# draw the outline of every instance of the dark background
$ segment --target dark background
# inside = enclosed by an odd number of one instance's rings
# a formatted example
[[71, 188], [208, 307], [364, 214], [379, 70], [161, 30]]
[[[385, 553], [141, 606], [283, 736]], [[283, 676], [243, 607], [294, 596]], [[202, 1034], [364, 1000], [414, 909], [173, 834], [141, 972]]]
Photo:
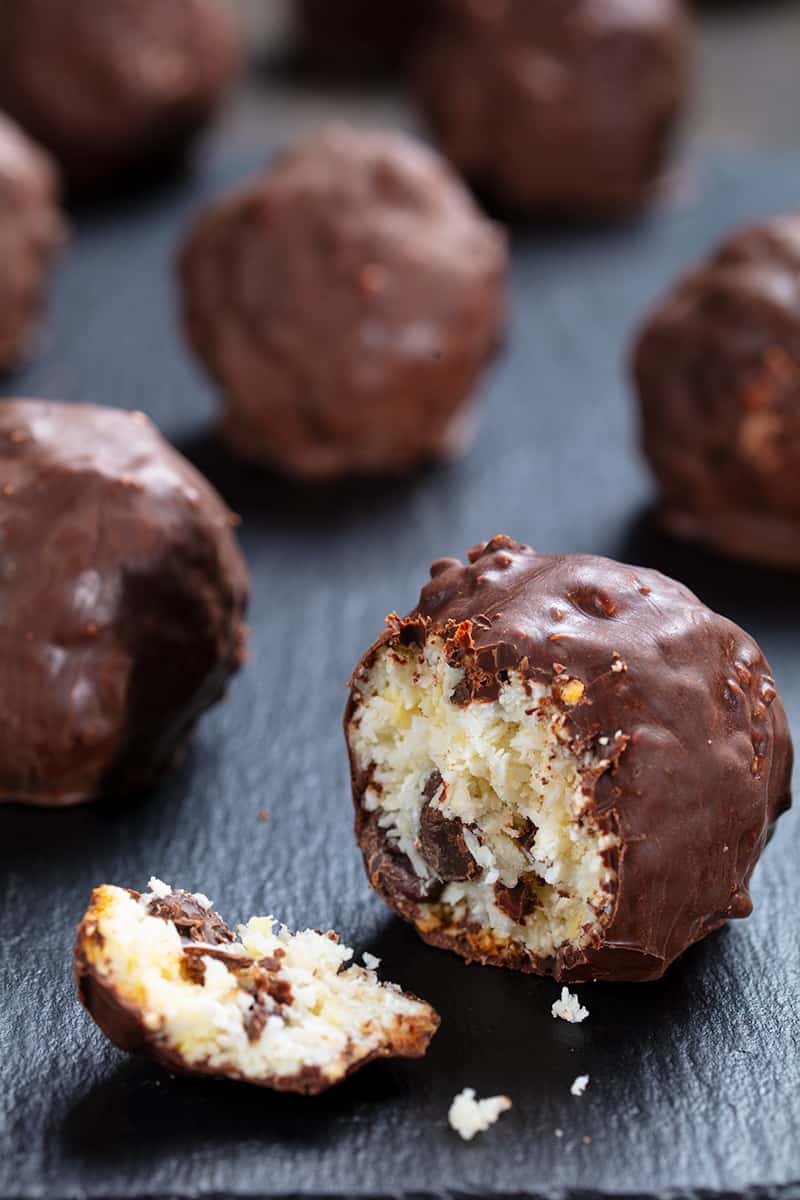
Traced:
[[[463, 463], [396, 483], [302, 490], [230, 461], [213, 440], [214, 397], [177, 338], [171, 262], [182, 228], [205, 199], [261, 164], [275, 146], [333, 113], [361, 122], [410, 125], [414, 118], [393, 92], [302, 87], [273, 48], [232, 107], [193, 177], [109, 210], [76, 212], [74, 245], [57, 279], [51, 314], [36, 361], [2, 391], [143, 408], [212, 479], [244, 519], [240, 537], [253, 574], [252, 657], [225, 704], [205, 718], [186, 767], [154, 795], [65, 812], [0, 810], [1, 1011], [0, 1192], [3, 1197], [559, 1195], [570, 1192], [800, 1196], [800, 943], [796, 913], [798, 813], [785, 818], [754, 879], [755, 916], [688, 952], [659, 984], [579, 988], [592, 1015], [579, 1027], [551, 1020], [554, 983], [476, 967], [424, 946], [370, 894], [353, 840], [341, 720], [348, 674], [389, 610], [411, 606], [431, 560], [503, 530], [544, 550], [588, 550], [663, 568], [756, 634], [770, 657], [796, 733], [800, 733], [800, 578], [737, 566], [676, 546], [654, 533], [646, 516], [652, 488], [640, 462], [624, 362], [640, 313], [681, 269], [735, 222], [800, 204], [800, 5], [755, 1], [701, 6], [697, 100], [664, 199], [647, 219], [623, 230], [516, 233], [509, 346], [483, 387], [480, 441]], [[422, 1063], [374, 1065], [324, 1097], [305, 1100], [212, 1081], [175, 1079], [110, 1047], [75, 1002], [70, 976], [70, 943], [93, 886], [103, 881], [142, 887], [151, 873], [209, 894], [233, 921], [270, 911], [294, 926], [335, 926], [352, 946], [384, 957], [384, 973], [432, 1001], [443, 1015], [442, 1029]], [[465, 1085], [512, 1095], [514, 1109], [489, 1133], [466, 1145], [446, 1125], [448, 1102]], [[572, 1098], [568, 1086], [579, 1072], [592, 1076], [586, 1096]]]

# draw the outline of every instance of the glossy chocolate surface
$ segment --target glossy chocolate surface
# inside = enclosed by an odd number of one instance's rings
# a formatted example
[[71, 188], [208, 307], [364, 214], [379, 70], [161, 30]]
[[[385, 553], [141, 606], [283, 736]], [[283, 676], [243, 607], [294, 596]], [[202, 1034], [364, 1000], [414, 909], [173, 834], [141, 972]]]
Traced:
[[0, 405], [0, 800], [48, 806], [62, 806], [143, 789], [158, 781], [181, 758], [198, 716], [223, 696], [228, 678], [243, 663], [248, 576], [231, 529], [232, 516], [211, 485], [164, 441], [144, 414], [90, 406], [13, 399]]

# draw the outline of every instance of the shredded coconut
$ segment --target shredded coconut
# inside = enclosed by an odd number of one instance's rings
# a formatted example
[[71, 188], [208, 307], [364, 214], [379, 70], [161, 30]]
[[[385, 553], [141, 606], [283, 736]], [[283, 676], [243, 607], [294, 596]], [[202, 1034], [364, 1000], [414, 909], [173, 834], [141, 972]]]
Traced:
[[[465, 673], [451, 665], [443, 638], [430, 636], [423, 650], [394, 645], [384, 647], [356, 681], [358, 703], [347, 732], [357, 767], [370, 775], [361, 803], [365, 811], [378, 814], [377, 825], [396, 850], [406, 855], [416, 876], [426, 884], [438, 878], [435, 867], [425, 855], [420, 836], [423, 812], [432, 805], [442, 819], [459, 822], [464, 845], [478, 870], [437, 890], [437, 901], [420, 903], [421, 919], [445, 930], [477, 926], [494, 946], [518, 945], [534, 958], [551, 958], [566, 946], [580, 948], [596, 939], [611, 917], [617, 873], [606, 850], [616, 848], [618, 837], [601, 828], [587, 809], [581, 763], [571, 747], [562, 704], [578, 702], [584, 685], [573, 679], [548, 688], [511, 671], [495, 700], [460, 706], [451, 700]], [[521, 915], [501, 899], [522, 882], [530, 903]]]
[[148, 888], [151, 893], [158, 898], [163, 899], [171, 894], [171, 887], [153, 875], [148, 882]]
[[464, 1140], [470, 1140], [477, 1134], [486, 1130], [497, 1121], [501, 1114], [511, 1108], [512, 1102], [507, 1096], [501, 1095], [478, 1100], [473, 1088], [465, 1088], [453, 1100], [449, 1110], [448, 1119], [451, 1126]]
[[559, 1018], [570, 1023], [580, 1023], [589, 1016], [589, 1011], [581, 1005], [577, 996], [569, 991], [567, 987], [563, 987], [560, 999], [553, 1003], [551, 1010], [553, 1018]]
[[577, 1096], [583, 1095], [589, 1083], [589, 1075], [578, 1075], [572, 1083], [570, 1090], [572, 1095]]
[[366, 969], [373, 971], [377, 970], [380, 966], [382, 960], [368, 952], [364, 952], [362, 955], [362, 960]]
[[193, 898], [200, 906], [206, 910], [210, 910], [212, 907], [212, 901], [203, 893], [198, 892], [193, 894]]

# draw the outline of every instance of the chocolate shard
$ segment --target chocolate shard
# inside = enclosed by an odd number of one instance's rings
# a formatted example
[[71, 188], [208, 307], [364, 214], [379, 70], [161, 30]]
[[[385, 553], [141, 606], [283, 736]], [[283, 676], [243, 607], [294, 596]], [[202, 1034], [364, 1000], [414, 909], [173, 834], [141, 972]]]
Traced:
[[235, 936], [216, 912], [200, 903], [193, 894], [180, 890], [163, 897], [155, 896], [148, 904], [148, 914], [173, 923], [182, 939], [190, 942], [205, 943], [212, 947], [222, 943], [235, 941]]
[[518, 840], [518, 844], [527, 854], [532, 854], [534, 847], [536, 837], [538, 833], [538, 827], [531, 819], [526, 817]]
[[498, 880], [494, 885], [494, 896], [497, 907], [514, 921], [519, 924], [524, 924], [527, 917], [542, 905], [535, 886], [542, 881], [533, 875], [527, 875], [520, 878], [516, 885], [509, 887]]
[[[426, 802], [421, 808], [417, 844], [421, 854], [439, 879], [449, 882], [473, 880], [481, 876], [482, 870], [467, 848], [462, 821], [458, 817], [446, 817], [441, 810], [440, 803], [446, 792], [440, 773], [436, 771], [431, 774], [423, 790]], [[438, 802], [432, 799], [438, 795]]]

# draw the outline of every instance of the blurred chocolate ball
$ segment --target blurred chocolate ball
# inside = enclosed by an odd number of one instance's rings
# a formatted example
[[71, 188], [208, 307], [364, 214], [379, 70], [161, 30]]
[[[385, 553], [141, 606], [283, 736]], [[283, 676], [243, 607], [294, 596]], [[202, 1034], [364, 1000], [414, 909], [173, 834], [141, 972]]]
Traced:
[[635, 349], [634, 370], [641, 406], [643, 447], [661, 489], [661, 518], [672, 533], [736, 557], [800, 570], [800, 211], [740, 229], [724, 241], [710, 257], [681, 278], [645, 322]]
[[426, 461], [459, 453], [471, 428], [471, 392], [499, 341], [503, 322], [506, 249], [504, 234], [480, 213], [465, 188], [437, 155], [405, 135], [332, 126], [283, 154], [261, 178], [232, 192], [202, 213], [188, 236], [180, 259], [188, 340], [222, 389], [225, 404], [222, 432], [233, 452], [303, 478], [322, 479], [348, 474], [400, 473]]
[[0, 7], [0, 104], [59, 159], [69, 183], [83, 189], [110, 184], [119, 173], [155, 170], [179, 160], [194, 137], [211, 120], [235, 74], [241, 57], [238, 38], [227, 7], [217, 0], [2, 0]]
[[443, 151], [464, 174], [502, 206], [517, 213], [620, 218], [637, 211], [649, 200], [662, 170], [669, 140], [688, 88], [689, 26], [683, 0], [439, 0], [435, 25], [421, 48], [416, 67], [416, 94]]
[[416, 46], [434, 6], [435, 0], [295, 0], [293, 10], [297, 42], [302, 59], [315, 69], [324, 73], [343, 74], [365, 71], [374, 75], [384, 69], [396, 70], [403, 65], [412, 49]]
[[66, 239], [66, 227], [58, 205], [58, 173], [49, 155], [38, 147], [10, 120], [0, 114], [0, 372], [17, 365], [28, 349], [36, 329], [44, 301], [49, 269]]

